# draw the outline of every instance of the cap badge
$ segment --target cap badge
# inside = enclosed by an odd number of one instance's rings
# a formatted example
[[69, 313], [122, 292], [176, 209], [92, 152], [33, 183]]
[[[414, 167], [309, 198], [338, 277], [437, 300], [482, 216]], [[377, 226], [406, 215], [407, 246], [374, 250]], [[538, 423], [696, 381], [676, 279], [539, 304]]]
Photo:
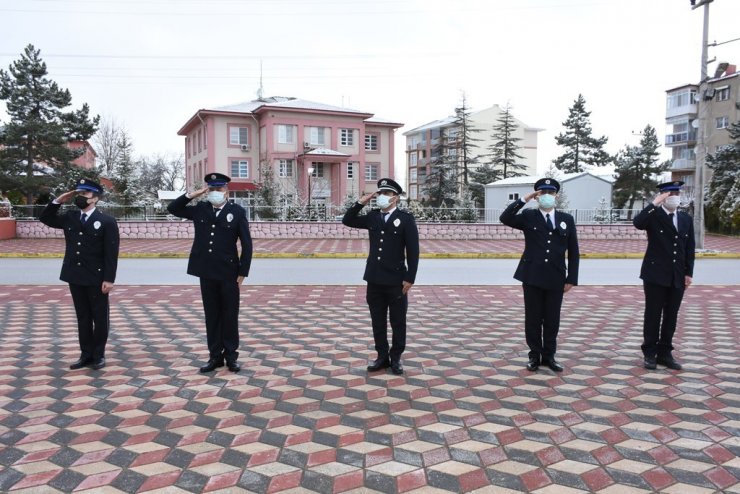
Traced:
[[84, 184], [85, 183], [85, 179], [80, 179], [80, 184]]
[[387, 185], [387, 180], [382, 180], [381, 182], [381, 186], [383, 186]]
[[545, 184], [549, 184], [548, 185], [550, 184], [550, 180], [548, 178], [546, 181], [545, 179]]
[[210, 178], [212, 179], [210, 180], [214, 180], [216, 179], [216, 175], [214, 174], [212, 174]]

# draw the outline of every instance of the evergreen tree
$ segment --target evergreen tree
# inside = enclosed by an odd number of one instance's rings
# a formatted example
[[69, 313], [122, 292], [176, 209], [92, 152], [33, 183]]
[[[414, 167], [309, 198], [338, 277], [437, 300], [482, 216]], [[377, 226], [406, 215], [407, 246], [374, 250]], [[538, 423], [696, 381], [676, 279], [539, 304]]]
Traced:
[[439, 207], [444, 204], [449, 205], [453, 205], [458, 194], [458, 179], [457, 170], [449, 152], [446, 130], [442, 128], [431, 151], [430, 164], [430, 172], [427, 176], [423, 185], [423, 191], [428, 197], [428, 202], [431, 207]]
[[7, 113], [10, 119], [3, 127], [0, 138], [0, 188], [18, 190], [25, 196], [26, 202], [30, 204], [39, 193], [47, 188], [56, 189], [66, 186], [79, 171], [69, 164], [81, 154], [82, 150], [75, 151], [66, 146], [68, 142], [74, 140], [87, 140], [94, 134], [100, 117], [90, 118], [88, 105], [84, 104], [79, 110], [63, 112], [71, 103], [72, 98], [69, 91], [61, 88], [53, 81], [47, 78], [47, 68], [40, 56], [40, 51], [30, 44], [24, 50], [20, 58], [12, 63], [7, 71], [0, 69], [0, 99], [6, 101]]
[[[620, 208], [627, 207], [631, 212], [636, 201], [655, 195], [655, 188], [657, 184], [657, 177], [668, 168], [669, 162], [658, 163], [660, 145], [654, 128], [648, 124], [643, 131], [639, 146], [627, 146], [617, 154], [615, 161], [616, 165], [615, 173], [616, 179], [613, 185], [613, 196], [615, 207]], [[630, 211], [628, 217], [632, 216]]]
[[705, 211], [707, 222], [707, 227], [715, 231], [722, 231], [736, 234], [740, 228], [740, 122], [735, 122], [728, 128], [731, 138], [735, 141], [733, 145], [723, 148], [713, 155], [709, 155], [707, 159], [707, 166], [712, 169], [713, 174], [708, 186], [708, 191], [705, 197]]
[[523, 139], [515, 137], [518, 126], [511, 112], [511, 106], [507, 103], [493, 128], [493, 132], [491, 135], [493, 142], [487, 149], [491, 152], [487, 155], [490, 159], [490, 164], [495, 168], [499, 168], [501, 178], [504, 179], [511, 177], [523, 176], [527, 166], [519, 162], [524, 158], [518, 152], [520, 147], [517, 143]]
[[114, 191], [113, 197], [116, 203], [123, 206], [127, 206], [138, 205], [142, 194], [139, 185], [139, 171], [140, 165], [135, 162], [133, 156], [133, 144], [128, 136], [126, 132], [122, 132], [121, 138], [118, 144], [119, 149], [118, 158], [114, 168], [114, 175], [112, 180]]
[[279, 196], [278, 186], [275, 180], [274, 170], [269, 161], [265, 161], [261, 163], [260, 169], [261, 181], [260, 187], [256, 195], [256, 205], [259, 216], [263, 218], [274, 218], [277, 216], [278, 194]]
[[608, 139], [604, 136], [597, 138], [593, 137], [589, 118], [591, 113], [585, 110], [585, 100], [580, 93], [569, 111], [568, 119], [562, 124], [566, 129], [565, 133], [560, 133], [556, 138], [556, 143], [560, 146], [565, 148], [565, 152], [552, 162], [557, 168], [566, 173], [578, 173], [584, 171], [587, 166], [605, 166], [611, 161], [611, 157], [603, 149]]
[[480, 208], [485, 206], [485, 185], [496, 181], [501, 178], [501, 172], [490, 163], [485, 163], [471, 171], [471, 181], [469, 188], [471, 197], [475, 202], [476, 206]]
[[462, 182], [466, 187], [469, 183], [469, 172], [478, 162], [478, 157], [473, 152], [474, 143], [482, 140], [475, 137], [477, 133], [481, 132], [481, 129], [475, 128], [471, 119], [471, 112], [468, 106], [465, 94], [463, 92], [461, 103], [459, 107], [455, 108], [455, 117], [453, 122], [454, 128], [449, 131], [448, 152], [454, 150], [451, 154], [459, 173], [462, 177]]

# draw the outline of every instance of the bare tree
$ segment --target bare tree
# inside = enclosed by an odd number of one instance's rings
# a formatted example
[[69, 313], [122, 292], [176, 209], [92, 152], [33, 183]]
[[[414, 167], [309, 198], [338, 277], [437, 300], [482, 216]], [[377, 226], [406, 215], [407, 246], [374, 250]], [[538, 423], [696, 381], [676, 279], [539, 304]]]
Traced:
[[111, 116], [106, 116], [102, 118], [97, 131], [93, 137], [93, 144], [98, 157], [99, 172], [104, 175], [110, 177], [112, 176], [117, 162], [121, 159], [121, 149], [119, 144], [126, 133], [125, 127], [119, 123]]

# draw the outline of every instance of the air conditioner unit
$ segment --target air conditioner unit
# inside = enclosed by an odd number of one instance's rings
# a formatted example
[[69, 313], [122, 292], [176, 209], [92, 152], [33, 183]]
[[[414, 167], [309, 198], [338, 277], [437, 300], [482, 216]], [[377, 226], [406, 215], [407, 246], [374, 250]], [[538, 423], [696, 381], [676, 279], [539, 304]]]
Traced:
[[250, 146], [247, 144], [242, 144], [240, 147], [242, 151], [248, 151], [250, 150]]

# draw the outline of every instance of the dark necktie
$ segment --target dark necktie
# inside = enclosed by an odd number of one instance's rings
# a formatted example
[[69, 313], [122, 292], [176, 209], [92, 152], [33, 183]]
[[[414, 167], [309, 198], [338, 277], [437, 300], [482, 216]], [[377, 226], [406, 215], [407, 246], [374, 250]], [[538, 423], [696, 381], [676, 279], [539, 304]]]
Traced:
[[87, 213], [82, 213], [80, 220], [82, 224], [85, 224], [87, 217]]
[[546, 213], [546, 222], [548, 230], [550, 231], [554, 230], [554, 227], [550, 217], [550, 213]]
[[671, 223], [674, 228], [675, 230], [676, 228], [674, 221], [674, 213], [669, 213], [668, 216]]

